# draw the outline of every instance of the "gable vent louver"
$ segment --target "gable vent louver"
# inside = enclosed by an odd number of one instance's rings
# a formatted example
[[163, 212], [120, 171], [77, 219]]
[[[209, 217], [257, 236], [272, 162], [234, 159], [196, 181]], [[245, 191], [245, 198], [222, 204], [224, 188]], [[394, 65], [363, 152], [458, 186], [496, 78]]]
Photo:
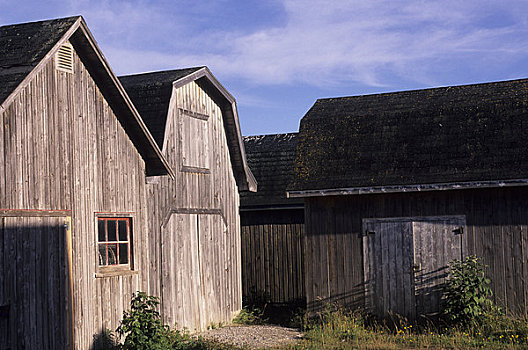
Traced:
[[57, 70], [63, 71], [69, 73], [73, 73], [73, 48], [71, 44], [65, 42], [59, 49], [56, 54], [56, 66]]

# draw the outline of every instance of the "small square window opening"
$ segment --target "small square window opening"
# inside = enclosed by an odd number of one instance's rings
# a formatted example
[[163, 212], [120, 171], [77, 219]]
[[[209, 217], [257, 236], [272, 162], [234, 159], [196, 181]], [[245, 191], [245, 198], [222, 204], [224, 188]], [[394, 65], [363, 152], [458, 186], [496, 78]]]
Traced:
[[100, 217], [98, 220], [98, 263], [99, 267], [108, 266], [129, 266], [131, 259], [131, 222], [130, 218], [104, 218]]

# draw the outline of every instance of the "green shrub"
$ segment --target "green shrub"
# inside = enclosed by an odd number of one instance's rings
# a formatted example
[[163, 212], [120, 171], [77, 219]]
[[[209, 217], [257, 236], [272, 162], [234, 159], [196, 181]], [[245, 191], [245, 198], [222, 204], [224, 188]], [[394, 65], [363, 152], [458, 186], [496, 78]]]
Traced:
[[233, 324], [248, 325], [260, 325], [266, 323], [266, 321], [263, 316], [264, 311], [257, 307], [244, 307], [238, 315], [233, 320]]
[[[180, 331], [170, 328], [162, 322], [159, 312], [155, 309], [159, 306], [159, 298], [150, 296], [143, 292], [138, 292], [133, 294], [130, 310], [123, 313], [123, 318], [119, 326], [116, 331], [119, 336], [124, 339], [124, 342], [115, 347], [108, 347], [108, 349], [137, 350], [216, 350], [232, 349], [232, 347], [198, 338], [193, 337], [186, 331]], [[114, 342], [114, 337], [111, 331], [108, 338]]]
[[451, 322], [465, 326], [478, 323], [482, 320], [482, 316], [493, 307], [490, 299], [492, 292], [489, 287], [490, 281], [485, 275], [484, 271], [484, 267], [476, 256], [469, 256], [463, 260], [454, 260], [450, 263], [449, 270], [449, 277], [446, 284], [444, 292], [443, 315]]
[[170, 345], [169, 328], [163, 324], [158, 311], [156, 309], [159, 304], [159, 299], [153, 296], [149, 296], [143, 292], [138, 292], [133, 294], [131, 302], [131, 309], [124, 312], [122, 321], [116, 331], [121, 337], [125, 337], [121, 348], [128, 350], [144, 350], [169, 349]]

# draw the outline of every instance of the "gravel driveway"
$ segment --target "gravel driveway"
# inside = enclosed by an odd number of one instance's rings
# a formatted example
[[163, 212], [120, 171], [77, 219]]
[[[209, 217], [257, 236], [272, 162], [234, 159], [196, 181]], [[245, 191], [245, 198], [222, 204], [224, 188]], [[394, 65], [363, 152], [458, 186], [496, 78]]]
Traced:
[[241, 347], [246, 346], [253, 349], [269, 348], [294, 343], [304, 335], [296, 329], [267, 325], [254, 325], [252, 326], [229, 326], [217, 329], [209, 330], [200, 334], [204, 338]]

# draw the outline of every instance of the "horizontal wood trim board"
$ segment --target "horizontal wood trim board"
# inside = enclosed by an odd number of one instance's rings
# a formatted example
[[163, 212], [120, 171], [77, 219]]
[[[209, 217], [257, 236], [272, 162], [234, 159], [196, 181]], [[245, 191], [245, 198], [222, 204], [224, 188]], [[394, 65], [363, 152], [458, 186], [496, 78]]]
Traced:
[[205, 174], [209, 174], [211, 173], [209, 169], [205, 168], [196, 167], [186, 166], [182, 166], [181, 171], [184, 172], [196, 173]]
[[130, 217], [135, 215], [135, 212], [96, 212], [94, 213], [96, 217], [117, 217], [115, 218], [124, 217]]
[[16, 209], [0, 209], [0, 217], [56, 217], [71, 216], [71, 210], [50, 210]]
[[185, 115], [189, 117], [190, 117], [202, 120], [207, 120], [209, 119], [209, 115], [204, 114], [188, 110], [180, 108], [178, 108], [179, 111]]
[[115, 270], [117, 271], [97, 272], [95, 275], [96, 278], [104, 278], [120, 276], [127, 276], [138, 275], [140, 271], [134, 270]]
[[303, 205], [300, 205], [296, 206], [290, 206], [286, 207], [274, 206], [265, 207], [251, 208], [240, 208], [240, 212], [262, 211], [275, 210], [295, 210], [304, 209], [304, 207]]
[[422, 221], [430, 221], [453, 220], [461, 220], [465, 221], [466, 217], [465, 215], [447, 215], [445, 216], [427, 216], [405, 217], [398, 217], [376, 218], [363, 218], [363, 226], [367, 223], [378, 222], [383, 222], [388, 221], [393, 222]]
[[209, 209], [189, 208], [178, 208], [176, 209], [172, 209], [171, 212], [173, 214], [201, 214], [218, 215], [222, 215], [222, 213], [221, 209]]
[[519, 186], [528, 186], [528, 179], [516, 179], [514, 180], [506, 180], [469, 182], [447, 183], [430, 184], [408, 185], [365, 187], [359, 187], [317, 190], [289, 191], [286, 192], [288, 198], [306, 197], [329, 196], [368, 194], [388, 193], [409, 192], [418, 192], [448, 190], [473, 189], [480, 188], [514, 187]]

